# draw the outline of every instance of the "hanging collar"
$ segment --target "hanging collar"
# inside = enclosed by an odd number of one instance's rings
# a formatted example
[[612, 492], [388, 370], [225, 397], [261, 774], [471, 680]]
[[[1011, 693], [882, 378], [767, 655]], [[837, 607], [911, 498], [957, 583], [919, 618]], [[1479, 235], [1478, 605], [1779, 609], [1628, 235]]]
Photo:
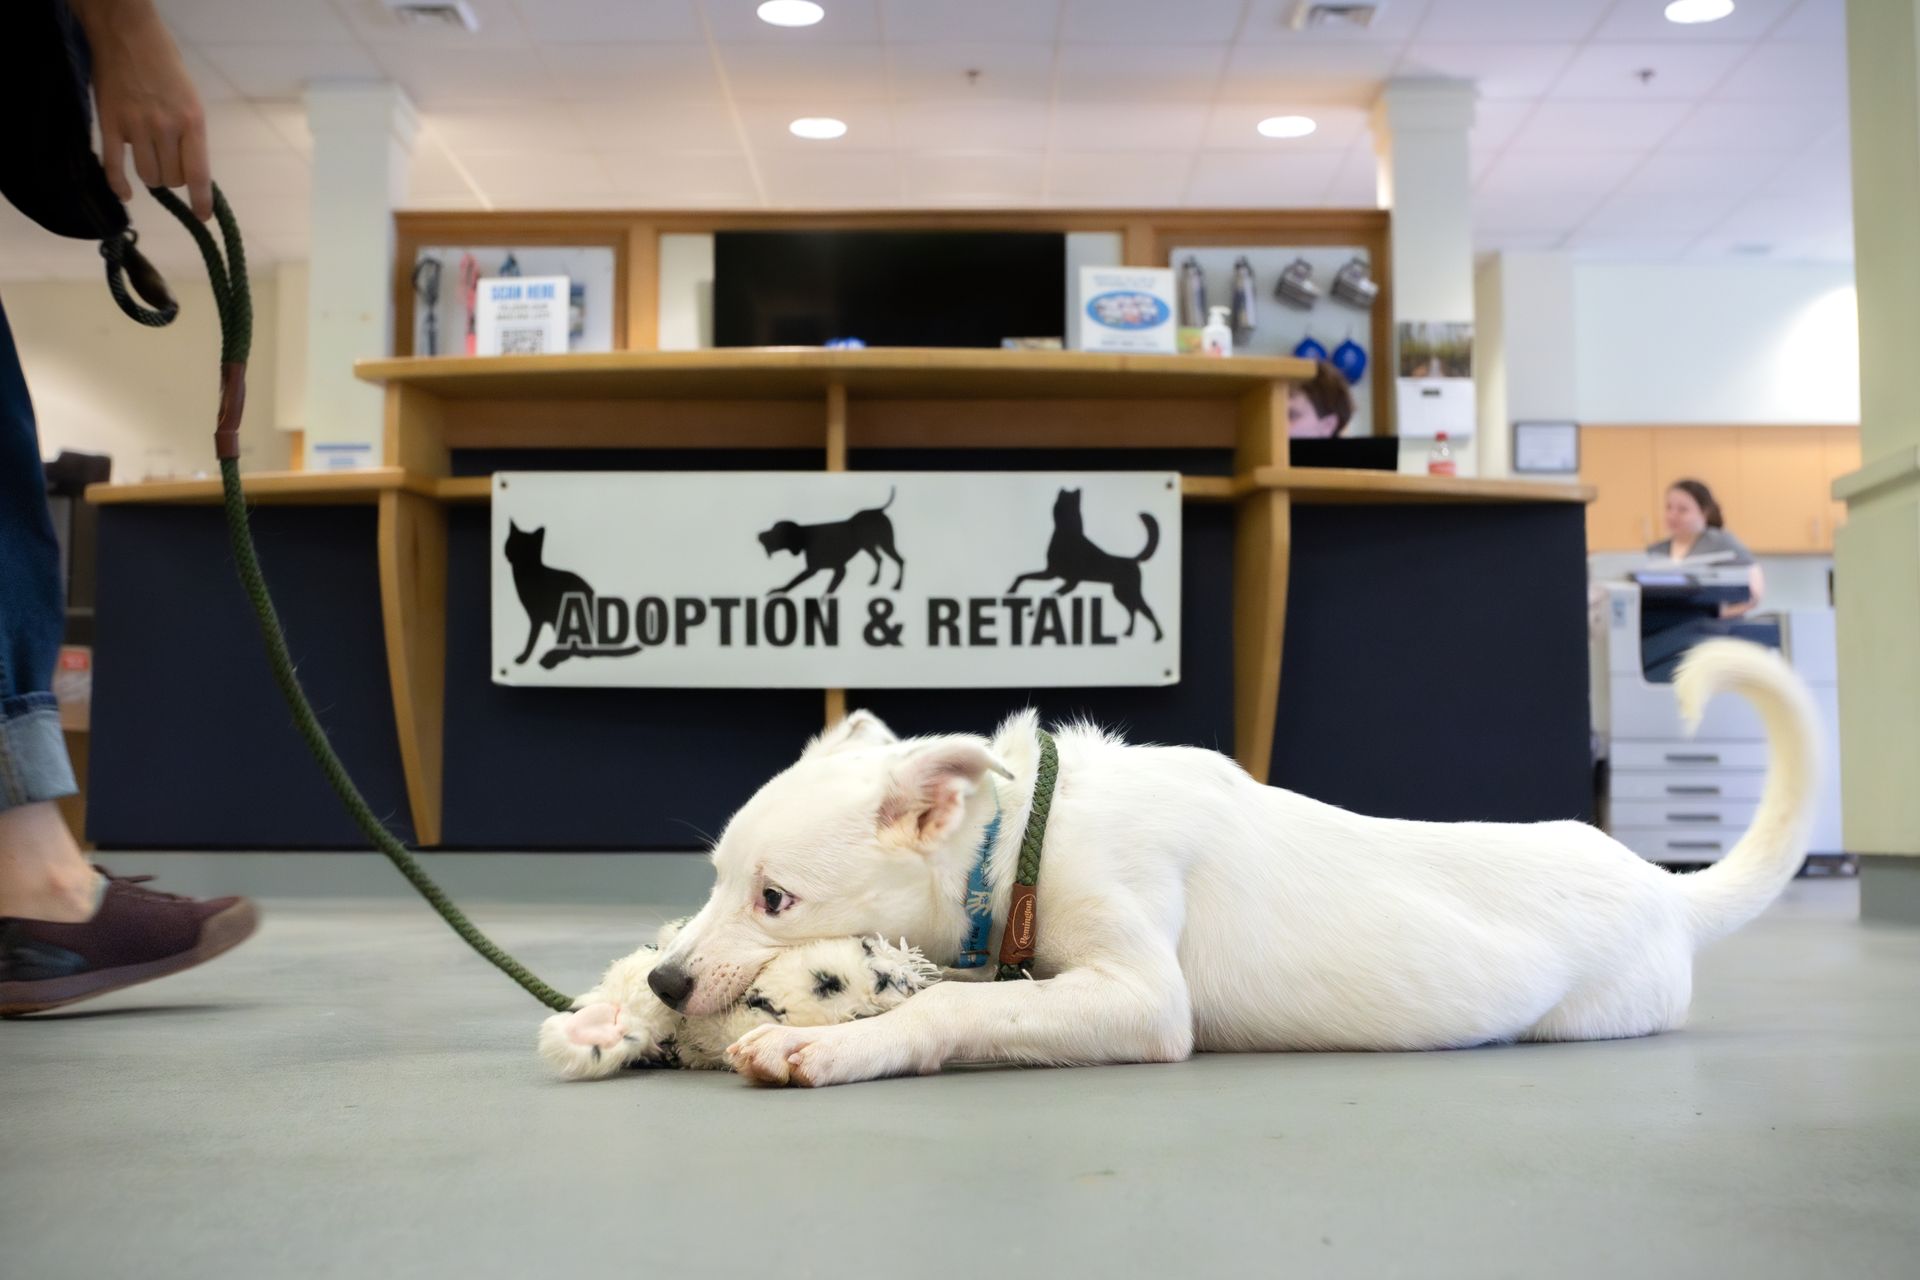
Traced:
[[[996, 980], [1027, 977], [1026, 965], [1034, 957], [1037, 934], [1036, 885], [1047, 820], [1058, 772], [1057, 746], [1052, 735], [1043, 730], [1037, 732], [1040, 751], [1028, 821], [1022, 838]], [[969, 876], [964, 904], [969, 924], [954, 969], [980, 968], [987, 963], [989, 938], [993, 920], [992, 889], [988, 876], [989, 863], [999, 835], [1002, 815], [996, 793], [995, 812], [985, 828]]]

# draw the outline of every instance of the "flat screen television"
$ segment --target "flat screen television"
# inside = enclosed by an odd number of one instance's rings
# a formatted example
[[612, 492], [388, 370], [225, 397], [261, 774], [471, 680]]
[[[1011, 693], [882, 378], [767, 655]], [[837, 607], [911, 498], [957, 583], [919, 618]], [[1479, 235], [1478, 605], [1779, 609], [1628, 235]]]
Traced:
[[713, 301], [714, 343], [720, 347], [822, 344], [832, 339], [857, 338], [869, 346], [1000, 347], [1003, 338], [1061, 337], [1065, 324], [1066, 290], [1065, 236], [1058, 233], [946, 231], [722, 231], [715, 235]]

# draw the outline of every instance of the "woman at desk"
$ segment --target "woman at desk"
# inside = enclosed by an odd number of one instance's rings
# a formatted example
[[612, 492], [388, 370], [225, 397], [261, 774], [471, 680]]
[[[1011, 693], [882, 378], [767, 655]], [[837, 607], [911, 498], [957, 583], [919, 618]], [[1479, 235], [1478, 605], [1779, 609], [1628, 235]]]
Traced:
[[[1684, 652], [1703, 640], [1756, 628], [1733, 622], [1758, 606], [1764, 586], [1762, 573], [1748, 548], [1724, 527], [1724, 516], [1709, 487], [1695, 479], [1680, 479], [1666, 491], [1664, 513], [1669, 538], [1646, 548], [1649, 560], [1680, 562], [1711, 556], [1725, 556], [1718, 563], [1747, 567], [1748, 598], [1741, 601], [1724, 601], [1715, 606], [1688, 600], [1659, 603], [1643, 598], [1641, 619], [1643, 668], [1650, 682], [1670, 682]], [[1756, 634], [1749, 638], [1777, 645], [1777, 638]]]
[[1646, 548], [1650, 558], [1679, 561], [1731, 552], [1731, 559], [1722, 562], [1748, 566], [1749, 599], [1721, 605], [1720, 617], [1735, 618], [1755, 610], [1762, 598], [1764, 583], [1762, 572], [1748, 548], [1724, 527], [1724, 514], [1707, 484], [1695, 479], [1677, 479], [1665, 494], [1664, 518], [1669, 537]]

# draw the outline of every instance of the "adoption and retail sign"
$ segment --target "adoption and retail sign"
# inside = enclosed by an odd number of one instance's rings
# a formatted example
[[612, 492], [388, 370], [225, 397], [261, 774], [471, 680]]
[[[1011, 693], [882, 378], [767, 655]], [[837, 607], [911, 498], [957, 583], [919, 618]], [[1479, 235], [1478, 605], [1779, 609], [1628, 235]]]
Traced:
[[1180, 477], [1172, 473], [620, 472], [496, 472], [492, 498], [492, 666], [495, 683], [529, 686], [834, 687], [1164, 686], [1178, 681], [1181, 537]]

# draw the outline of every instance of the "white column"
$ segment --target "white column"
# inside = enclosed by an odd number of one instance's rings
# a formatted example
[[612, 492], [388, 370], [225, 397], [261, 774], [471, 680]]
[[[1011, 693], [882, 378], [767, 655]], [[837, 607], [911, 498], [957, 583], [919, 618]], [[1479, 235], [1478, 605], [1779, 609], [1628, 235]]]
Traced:
[[1516, 421], [1577, 421], [1574, 261], [1570, 254], [1555, 252], [1509, 252], [1489, 257], [1476, 271], [1476, 368], [1480, 433], [1475, 447], [1481, 475], [1511, 475], [1511, 424]]
[[[1378, 203], [1391, 211], [1392, 293], [1395, 320], [1472, 322], [1475, 313], [1469, 132], [1473, 123], [1476, 92], [1472, 82], [1448, 79], [1405, 79], [1389, 82], [1373, 111], [1373, 134], [1378, 160]], [[1402, 468], [1423, 469], [1429, 441], [1419, 440], [1403, 444]], [[1475, 471], [1474, 448], [1463, 441], [1454, 449], [1461, 474]], [[1382, 369], [1390, 375], [1397, 362], [1388, 352]]]
[[380, 464], [382, 456], [382, 390], [353, 378], [355, 359], [388, 355], [392, 349], [391, 277], [394, 247], [392, 211], [405, 195], [409, 156], [418, 124], [413, 107], [400, 88], [386, 84], [310, 84], [305, 97], [312, 142], [311, 241], [307, 315], [307, 391], [305, 421], [305, 464], [310, 470]]

